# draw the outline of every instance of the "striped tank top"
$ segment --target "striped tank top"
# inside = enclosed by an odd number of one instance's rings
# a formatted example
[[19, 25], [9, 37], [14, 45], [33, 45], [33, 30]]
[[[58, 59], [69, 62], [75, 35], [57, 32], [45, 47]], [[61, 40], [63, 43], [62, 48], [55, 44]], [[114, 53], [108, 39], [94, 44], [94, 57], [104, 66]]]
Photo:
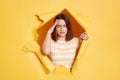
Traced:
[[66, 41], [59, 40], [56, 42], [51, 39], [51, 58], [54, 65], [57, 66], [62, 65], [67, 68], [70, 69], [72, 68], [72, 64], [73, 64], [76, 53], [76, 52], [78, 45], [79, 41], [78, 38], [74, 38], [71, 40], [66, 42]]

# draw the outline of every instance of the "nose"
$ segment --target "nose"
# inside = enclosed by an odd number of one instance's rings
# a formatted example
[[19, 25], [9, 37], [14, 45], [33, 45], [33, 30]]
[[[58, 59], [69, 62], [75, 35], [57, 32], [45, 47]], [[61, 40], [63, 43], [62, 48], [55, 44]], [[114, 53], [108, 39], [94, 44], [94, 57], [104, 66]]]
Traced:
[[64, 29], [64, 27], [62, 25], [60, 29], [62, 32]]

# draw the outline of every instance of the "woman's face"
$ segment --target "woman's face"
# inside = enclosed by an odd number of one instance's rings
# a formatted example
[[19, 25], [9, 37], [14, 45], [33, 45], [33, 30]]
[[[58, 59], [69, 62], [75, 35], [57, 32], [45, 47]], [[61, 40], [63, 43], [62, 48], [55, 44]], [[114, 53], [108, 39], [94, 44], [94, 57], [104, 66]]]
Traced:
[[56, 31], [59, 37], [66, 37], [67, 31], [67, 27], [65, 21], [62, 19], [57, 19], [58, 23], [56, 25]]

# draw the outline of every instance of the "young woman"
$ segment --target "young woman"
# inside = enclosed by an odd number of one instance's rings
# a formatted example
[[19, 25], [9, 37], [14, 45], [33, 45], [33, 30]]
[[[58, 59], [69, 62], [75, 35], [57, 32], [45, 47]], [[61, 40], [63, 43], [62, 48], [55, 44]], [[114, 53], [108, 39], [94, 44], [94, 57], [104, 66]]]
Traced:
[[87, 34], [85, 32], [81, 34], [79, 38], [77, 38], [73, 37], [73, 33], [70, 21], [68, 17], [64, 14], [60, 14], [55, 17], [53, 26], [49, 29], [47, 33], [44, 41], [42, 45], [42, 50], [44, 54], [49, 56], [54, 65], [57, 66], [62, 65], [69, 69], [71, 69], [74, 62], [75, 57], [76, 53], [76, 51], [79, 47], [80, 43], [81, 45], [82, 40], [87, 40], [88, 38]]

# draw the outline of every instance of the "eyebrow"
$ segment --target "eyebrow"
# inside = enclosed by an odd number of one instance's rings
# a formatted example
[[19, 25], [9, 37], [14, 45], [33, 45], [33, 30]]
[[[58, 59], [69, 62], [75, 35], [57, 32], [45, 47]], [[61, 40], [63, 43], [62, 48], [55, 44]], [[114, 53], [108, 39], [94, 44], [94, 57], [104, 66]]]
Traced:
[[66, 24], [62, 25], [57, 24], [56, 26], [66, 26]]

